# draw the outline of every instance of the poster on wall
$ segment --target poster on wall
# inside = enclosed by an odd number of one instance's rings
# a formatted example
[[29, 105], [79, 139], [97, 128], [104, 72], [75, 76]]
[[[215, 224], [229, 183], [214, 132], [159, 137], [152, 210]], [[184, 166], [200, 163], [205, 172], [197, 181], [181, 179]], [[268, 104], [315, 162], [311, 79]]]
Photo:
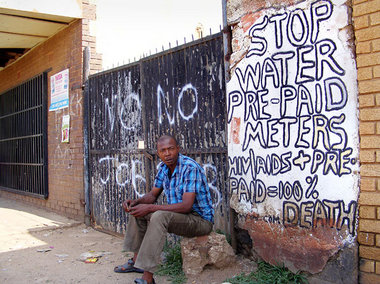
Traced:
[[51, 102], [50, 106], [49, 111], [53, 111], [68, 107], [69, 105], [69, 88], [68, 90], [69, 82], [69, 69], [65, 69], [65, 70], [53, 75], [50, 77], [51, 83]]
[[61, 142], [64, 143], [69, 143], [69, 136], [70, 120], [70, 116], [68, 115], [64, 115], [62, 118], [62, 128], [61, 132], [62, 132], [61, 138]]

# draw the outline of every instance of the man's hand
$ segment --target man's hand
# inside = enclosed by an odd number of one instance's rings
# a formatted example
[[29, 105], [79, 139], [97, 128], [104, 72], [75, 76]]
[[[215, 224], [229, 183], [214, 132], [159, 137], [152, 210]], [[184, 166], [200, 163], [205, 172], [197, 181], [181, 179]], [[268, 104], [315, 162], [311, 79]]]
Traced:
[[138, 201], [136, 200], [132, 200], [128, 199], [124, 201], [122, 205], [125, 212], [130, 212], [131, 208], [138, 204]]
[[142, 217], [152, 212], [152, 205], [150, 204], [139, 204], [129, 208], [130, 215], [131, 214], [135, 217]]

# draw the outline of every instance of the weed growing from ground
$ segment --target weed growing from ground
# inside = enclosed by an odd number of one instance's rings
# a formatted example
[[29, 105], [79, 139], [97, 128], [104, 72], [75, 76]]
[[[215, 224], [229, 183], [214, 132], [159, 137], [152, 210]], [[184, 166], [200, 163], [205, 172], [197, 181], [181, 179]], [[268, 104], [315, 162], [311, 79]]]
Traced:
[[168, 276], [170, 281], [174, 284], [182, 284], [186, 282], [186, 277], [182, 269], [182, 264], [181, 247], [179, 242], [171, 246], [167, 243], [166, 243], [164, 248], [164, 252], [166, 259], [162, 265], [161, 263], [156, 273], [156, 274], [164, 276]]
[[290, 283], [299, 284], [304, 284], [308, 283], [306, 277], [301, 273], [293, 273], [283, 266], [274, 266], [262, 261], [258, 263], [258, 267], [256, 271], [248, 274], [243, 273], [227, 280], [224, 282], [228, 282], [232, 284], [286, 284]]

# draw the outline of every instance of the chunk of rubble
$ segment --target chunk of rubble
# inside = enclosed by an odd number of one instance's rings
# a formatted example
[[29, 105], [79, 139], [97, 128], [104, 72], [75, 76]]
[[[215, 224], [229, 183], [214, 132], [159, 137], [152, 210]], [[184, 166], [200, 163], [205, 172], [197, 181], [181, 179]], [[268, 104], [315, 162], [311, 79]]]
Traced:
[[186, 275], [195, 275], [200, 273], [206, 265], [215, 266], [213, 267], [220, 268], [227, 267], [235, 261], [235, 255], [231, 245], [227, 241], [224, 235], [212, 232], [208, 235], [191, 238], [183, 238], [181, 242], [181, 250], [183, 261], [183, 270]]

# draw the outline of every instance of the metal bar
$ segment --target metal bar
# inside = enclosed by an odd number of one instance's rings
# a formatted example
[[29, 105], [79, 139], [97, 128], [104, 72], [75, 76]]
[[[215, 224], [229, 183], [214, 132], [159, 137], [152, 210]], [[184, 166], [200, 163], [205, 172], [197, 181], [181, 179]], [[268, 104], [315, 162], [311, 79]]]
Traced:
[[125, 149], [114, 149], [96, 150], [92, 150], [92, 149], [88, 152], [90, 152], [90, 154], [100, 155], [105, 154], [144, 154], [144, 150], [140, 150], [132, 149], [131, 150]]
[[0, 165], [9, 165], [24, 166], [43, 166], [43, 164], [39, 163], [14, 163], [0, 162]]
[[223, 37], [224, 57], [224, 62], [225, 80], [227, 83], [230, 79], [230, 65], [229, 60], [232, 52], [231, 41], [231, 29], [228, 25], [227, 14], [227, 0], [222, 0], [223, 20]]
[[90, 50], [87, 46], [83, 52], [83, 70], [84, 90], [83, 95], [84, 99], [83, 110], [83, 136], [84, 145], [83, 143], [84, 151], [84, 186], [85, 208], [85, 221], [86, 225], [90, 225], [91, 221], [90, 216], [91, 212], [90, 195], [90, 186], [89, 163], [89, 142], [90, 144], [89, 135], [89, 123], [90, 119], [89, 116], [90, 112], [89, 107], [90, 106], [89, 101], [89, 83], [88, 79], [89, 73]]
[[41, 97], [43, 108], [42, 106], [42, 110], [41, 129], [43, 134], [44, 134], [42, 147], [44, 163], [43, 178], [44, 181], [42, 186], [44, 189], [44, 195], [45, 199], [48, 198], [48, 192], [49, 194], [48, 187], [48, 137], [47, 118], [48, 118], [47, 114], [48, 110], [48, 98], [47, 93], [48, 95], [47, 86], [47, 72], [44, 72], [41, 79], [42, 82], [41, 87], [42, 99]]
[[17, 140], [30, 138], [39, 137], [43, 137], [43, 134], [33, 134], [35, 135], [23, 136], [10, 138], [4, 139], [0, 139], [0, 142], [4, 142]]
[[[148, 135], [148, 131], [149, 129], [147, 125], [147, 114], [145, 100], [149, 98], [148, 97], [145, 92], [145, 79], [144, 68], [144, 64], [141, 60], [140, 63], [140, 74], [141, 96], [141, 101], [143, 102], [142, 107], [142, 116], [143, 132], [144, 136], [143, 138], [144, 144], [144, 148], [146, 148], [148, 144], [148, 140], [147, 139]], [[151, 176], [151, 163], [153, 160], [152, 156], [144, 149], [143, 153], [145, 157], [145, 161], [144, 161], [146, 165], [150, 164], [150, 166], [145, 166], [145, 168], [146, 190], [149, 191], [151, 187], [150, 174]]]

